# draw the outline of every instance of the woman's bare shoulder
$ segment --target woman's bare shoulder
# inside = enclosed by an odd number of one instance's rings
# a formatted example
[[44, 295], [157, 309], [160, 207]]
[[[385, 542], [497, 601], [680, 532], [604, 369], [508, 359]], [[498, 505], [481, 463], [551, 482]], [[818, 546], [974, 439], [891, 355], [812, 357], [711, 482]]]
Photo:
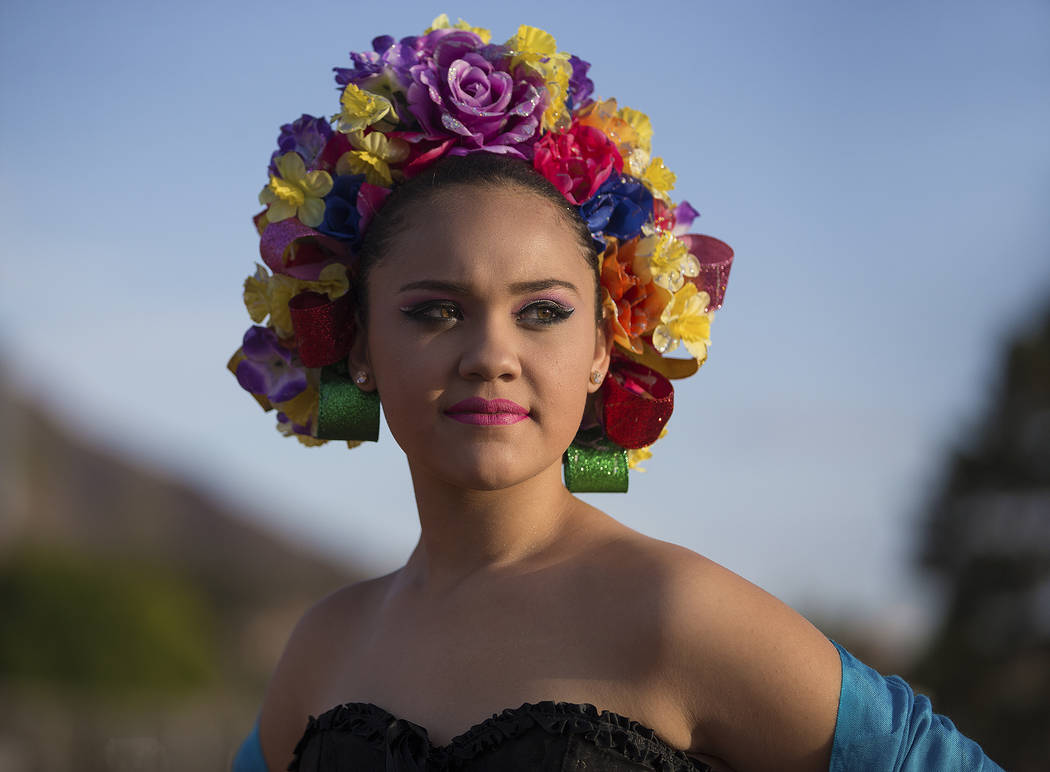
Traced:
[[302, 733], [315, 695], [321, 693], [334, 670], [340, 666], [354, 637], [361, 629], [360, 620], [366, 617], [382, 596], [394, 575], [390, 574], [343, 587], [327, 595], [308, 609], [294, 627], [268, 685], [259, 718], [260, 741], [270, 769], [283, 769], [291, 760], [294, 747]]
[[737, 769], [827, 769], [837, 714], [841, 669], [838, 652], [823, 634], [795, 610], [761, 588], [711, 560], [682, 547], [658, 542], [646, 545], [660, 569], [664, 661], [660, 664], [679, 692], [680, 704], [693, 715], [694, 746], [710, 749]]

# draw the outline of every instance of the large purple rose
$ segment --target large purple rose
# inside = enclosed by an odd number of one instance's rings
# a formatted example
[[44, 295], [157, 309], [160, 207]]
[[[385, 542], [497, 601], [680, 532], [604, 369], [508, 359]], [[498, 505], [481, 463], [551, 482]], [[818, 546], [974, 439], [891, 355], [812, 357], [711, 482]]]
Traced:
[[515, 80], [507, 71], [504, 57], [494, 55], [491, 47], [485, 48], [476, 34], [461, 30], [440, 30], [443, 34], [434, 45], [430, 34], [424, 38], [426, 49], [433, 43], [433, 54], [425, 61], [410, 68], [412, 82], [407, 91], [408, 109], [418, 119], [427, 139], [454, 139], [449, 155], [462, 155], [481, 150], [528, 159], [537, 140], [541, 117], [546, 107], [546, 92], [542, 85], [525, 79]]

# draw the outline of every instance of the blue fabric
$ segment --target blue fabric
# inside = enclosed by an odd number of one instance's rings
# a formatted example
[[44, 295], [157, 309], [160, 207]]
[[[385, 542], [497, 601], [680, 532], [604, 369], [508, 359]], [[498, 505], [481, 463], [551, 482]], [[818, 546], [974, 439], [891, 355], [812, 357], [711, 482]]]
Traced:
[[842, 682], [830, 771], [877, 770], [908, 772], [1002, 772], [1002, 768], [987, 758], [978, 744], [961, 734], [948, 718], [932, 712], [929, 700], [924, 696], [915, 694], [904, 680], [896, 676], [885, 677], [862, 663], [836, 643], [842, 665]]
[[241, 745], [233, 761], [232, 772], [269, 772], [263, 755], [259, 737], [258, 725], [257, 723]]

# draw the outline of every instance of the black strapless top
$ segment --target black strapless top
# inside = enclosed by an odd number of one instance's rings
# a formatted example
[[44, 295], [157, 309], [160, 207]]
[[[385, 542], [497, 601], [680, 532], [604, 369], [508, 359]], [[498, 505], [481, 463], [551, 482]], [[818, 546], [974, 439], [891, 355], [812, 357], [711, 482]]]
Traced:
[[442, 747], [432, 745], [425, 729], [369, 703], [346, 703], [309, 719], [305, 733], [296, 746], [290, 772], [348, 772], [352, 770], [375, 770], [381, 772], [424, 772], [451, 770], [466, 772], [504, 772], [590, 770], [617, 772], [654, 769], [663, 772], [711, 772], [707, 765], [666, 744], [650, 729], [613, 712], [600, 711], [592, 705], [548, 701], [506, 710], [474, 726]]

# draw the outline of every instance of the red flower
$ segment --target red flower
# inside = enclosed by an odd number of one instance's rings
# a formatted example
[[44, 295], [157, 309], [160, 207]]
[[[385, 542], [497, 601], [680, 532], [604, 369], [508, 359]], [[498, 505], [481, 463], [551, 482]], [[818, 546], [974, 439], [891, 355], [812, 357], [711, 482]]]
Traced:
[[427, 139], [422, 132], [391, 131], [386, 135], [391, 138], [400, 138], [409, 144], [409, 156], [398, 165], [406, 180], [415, 176], [432, 164], [445, 156], [455, 140], [451, 138], [440, 140]]
[[600, 130], [574, 122], [565, 133], [549, 133], [536, 144], [533, 164], [536, 169], [555, 185], [570, 202], [578, 206], [593, 196], [614, 170], [619, 173], [623, 168], [623, 161], [617, 146]]
[[347, 136], [339, 132], [335, 132], [328, 140], [323, 150], [318, 158], [316, 168], [324, 170], [334, 175], [338, 160], [343, 154], [353, 149]]

